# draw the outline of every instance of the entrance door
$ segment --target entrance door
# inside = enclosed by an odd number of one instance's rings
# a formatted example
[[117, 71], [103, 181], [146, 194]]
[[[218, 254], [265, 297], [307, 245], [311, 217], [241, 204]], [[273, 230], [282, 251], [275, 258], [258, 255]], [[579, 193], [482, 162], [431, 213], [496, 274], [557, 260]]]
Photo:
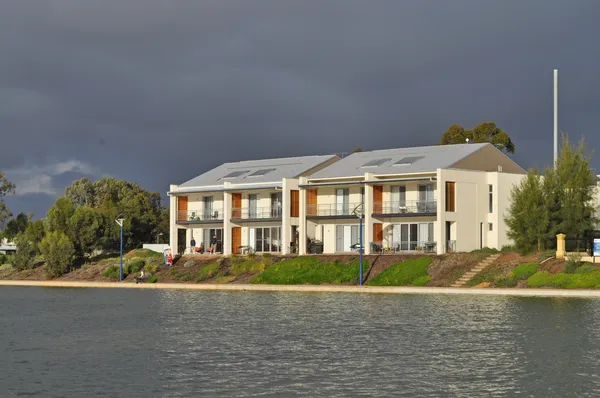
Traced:
[[233, 193], [232, 196], [232, 216], [230, 216], [234, 219], [241, 219], [242, 196], [242, 194], [240, 193]]
[[241, 245], [241, 227], [233, 227], [232, 230], [232, 253], [236, 254], [240, 251], [238, 250]]

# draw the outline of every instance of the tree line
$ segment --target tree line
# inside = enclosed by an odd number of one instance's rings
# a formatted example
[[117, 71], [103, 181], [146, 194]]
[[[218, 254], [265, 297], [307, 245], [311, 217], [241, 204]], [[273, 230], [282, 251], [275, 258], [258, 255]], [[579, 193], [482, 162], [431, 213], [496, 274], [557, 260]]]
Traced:
[[[58, 198], [42, 220], [32, 221], [31, 216], [21, 213], [7, 223], [3, 236], [15, 242], [17, 251], [12, 261], [13, 266], [20, 270], [32, 268], [40, 264], [38, 260], [41, 254], [44, 260], [48, 274], [52, 277], [62, 275], [71, 264], [80, 264], [90, 258], [96, 251], [113, 251], [118, 249], [120, 244], [120, 227], [114, 222], [119, 214], [124, 213], [126, 217], [123, 227], [123, 242], [125, 247], [136, 248], [145, 243], [154, 241], [158, 235], [167, 233], [169, 228], [168, 210], [161, 205], [160, 193], [146, 191], [137, 184], [128, 181], [105, 178], [93, 182], [85, 177], [72, 183], [65, 191], [64, 196]], [[0, 200], [14, 190], [14, 186], [10, 184], [11, 189], [0, 190]], [[5, 207], [4, 219], [11, 216]]]

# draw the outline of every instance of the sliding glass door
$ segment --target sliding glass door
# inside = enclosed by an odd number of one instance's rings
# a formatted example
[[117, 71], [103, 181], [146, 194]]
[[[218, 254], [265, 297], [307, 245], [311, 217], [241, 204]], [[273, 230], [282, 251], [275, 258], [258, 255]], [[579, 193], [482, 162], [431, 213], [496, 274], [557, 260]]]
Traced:
[[341, 188], [336, 190], [336, 215], [345, 215], [349, 214], [349, 188]]
[[399, 251], [415, 251], [419, 247], [423, 247], [434, 242], [434, 223], [400, 223], [398, 224], [393, 224], [392, 227], [391, 245], [394, 250]]
[[281, 227], [260, 227], [258, 228], [249, 228], [249, 245], [252, 246], [255, 252], [281, 252]]
[[[336, 225], [336, 252], [347, 252], [356, 250], [359, 247], [353, 248], [353, 246], [360, 243], [359, 230], [359, 225]], [[363, 232], [363, 245], [365, 244], [364, 239], [364, 229]]]

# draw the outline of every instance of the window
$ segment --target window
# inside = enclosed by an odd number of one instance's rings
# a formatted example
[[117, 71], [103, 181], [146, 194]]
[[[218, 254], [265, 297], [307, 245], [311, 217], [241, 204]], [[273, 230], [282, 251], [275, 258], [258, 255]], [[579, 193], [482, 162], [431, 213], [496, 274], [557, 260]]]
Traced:
[[412, 157], [405, 157], [401, 159], [394, 163], [394, 166], [400, 166], [409, 165], [419, 160], [424, 158], [424, 156], [416, 156]]
[[[336, 252], [346, 252], [355, 251], [356, 245], [360, 243], [359, 232], [359, 225], [336, 225], [336, 232], [335, 236], [336, 240]], [[363, 245], [365, 245], [364, 234], [365, 232], [363, 228]]]
[[456, 210], [456, 197], [455, 182], [451, 182], [447, 181], [446, 184], [446, 200], [445, 205], [447, 213], [448, 212], [455, 212]]
[[291, 190], [290, 216], [293, 217], [299, 217], [299, 206], [300, 208], [299, 190]]
[[488, 229], [489, 231], [493, 231], [493, 223], [488, 223]]
[[247, 170], [242, 170], [244, 171], [235, 171], [228, 174], [221, 178], [224, 178], [222, 179], [233, 178], [238, 177], [248, 172]]
[[281, 227], [266, 227], [264, 228], [249, 228], [249, 245], [253, 247], [256, 252], [281, 252]]
[[489, 203], [489, 213], [492, 213], [493, 211], [493, 185], [490, 184], [489, 187], [488, 201]]
[[203, 196], [204, 212], [204, 219], [209, 219], [213, 218], [213, 196], [205, 196], [204, 198]]
[[247, 177], [262, 176], [270, 172], [276, 170], [273, 168], [269, 168], [271, 169], [261, 169], [254, 172]]
[[397, 186], [391, 186], [391, 205], [394, 213], [396, 209], [404, 208], [405, 211], [406, 205], [406, 186], [402, 185]]
[[361, 166], [362, 167], [375, 167], [379, 166], [388, 161], [392, 159], [390, 158], [385, 158], [381, 159], [377, 159], [371, 160]]
[[350, 210], [349, 207], [349, 188], [341, 188], [336, 190], [336, 211], [334, 215], [348, 215]]

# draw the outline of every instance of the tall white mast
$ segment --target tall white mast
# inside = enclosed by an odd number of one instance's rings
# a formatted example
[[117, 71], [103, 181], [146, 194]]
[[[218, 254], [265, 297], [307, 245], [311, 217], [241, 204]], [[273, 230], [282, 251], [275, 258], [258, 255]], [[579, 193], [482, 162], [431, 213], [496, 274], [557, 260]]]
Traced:
[[554, 69], [554, 164], [555, 168], [558, 157], [558, 69]]

